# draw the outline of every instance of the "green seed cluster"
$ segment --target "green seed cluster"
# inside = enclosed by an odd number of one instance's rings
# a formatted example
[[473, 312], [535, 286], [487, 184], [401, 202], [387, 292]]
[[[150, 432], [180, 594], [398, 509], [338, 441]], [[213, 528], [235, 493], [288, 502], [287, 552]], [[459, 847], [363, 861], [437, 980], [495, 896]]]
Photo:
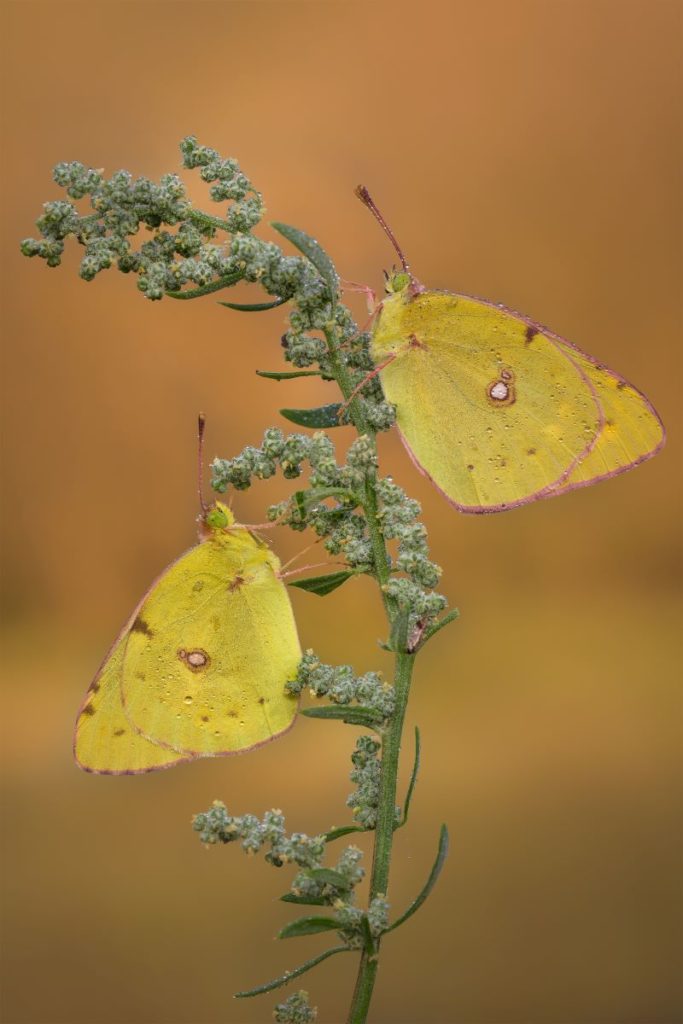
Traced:
[[302, 989], [289, 997], [282, 1003], [277, 1004], [274, 1011], [274, 1019], [277, 1024], [310, 1024], [317, 1019], [317, 1008], [309, 1006], [308, 993]]
[[298, 668], [296, 679], [287, 684], [287, 691], [298, 696], [305, 688], [316, 698], [324, 697], [334, 703], [345, 705], [355, 703], [377, 712], [385, 719], [390, 718], [395, 706], [395, 689], [375, 672], [369, 672], [361, 676], [356, 676], [350, 665], [334, 666], [322, 663], [310, 649], [303, 656]]
[[404, 573], [408, 578], [393, 577], [385, 587], [385, 591], [396, 600], [400, 608], [410, 611], [412, 630], [419, 624], [423, 627], [437, 616], [447, 606], [446, 598], [432, 591], [441, 576], [441, 568], [430, 560], [426, 530], [423, 524], [417, 521], [421, 511], [419, 503], [406, 495], [402, 488], [387, 477], [377, 481], [376, 489], [380, 504], [378, 515], [385, 540], [398, 540], [398, 551], [394, 567], [396, 572]]
[[[266, 430], [261, 448], [249, 446], [233, 459], [216, 459], [212, 464], [212, 487], [222, 494], [230, 484], [240, 491], [248, 488], [255, 479], [265, 479], [273, 476], [279, 467], [286, 478], [296, 478], [302, 474], [305, 461], [310, 465], [309, 488], [296, 494], [294, 498], [270, 507], [267, 517], [300, 532], [310, 526], [325, 542], [325, 548], [330, 554], [343, 556], [349, 566], [360, 571], [371, 571], [373, 563], [372, 549], [365, 518], [354, 512], [360, 502], [356, 492], [370, 472], [374, 473], [375, 461], [374, 448], [366, 438], [359, 438], [349, 447], [347, 466], [339, 466], [336, 461], [334, 445], [327, 435], [318, 432], [311, 436], [299, 434], [286, 435], [276, 427]], [[325, 502], [331, 491], [342, 499], [330, 505]]]
[[[193, 209], [182, 181], [176, 174], [164, 174], [158, 184], [145, 177], [135, 178], [125, 170], [117, 171], [107, 180], [101, 171], [86, 167], [79, 162], [58, 163], [52, 176], [73, 201], [88, 197], [93, 213], [81, 214], [73, 202], [59, 200], [45, 204], [37, 223], [42, 239], [26, 239], [20, 244], [24, 255], [41, 257], [52, 267], [60, 265], [66, 238], [72, 236], [85, 250], [80, 267], [80, 277], [89, 282], [100, 272], [115, 265], [121, 271], [138, 275], [138, 287], [149, 299], [158, 299], [190, 282], [201, 288], [224, 278], [232, 284], [241, 278], [242, 262], [236, 241], [258, 223], [264, 210], [261, 198], [234, 160], [224, 160], [213, 150], [202, 146], [192, 136], [180, 143], [185, 168], [199, 168], [202, 179], [213, 183], [210, 192], [213, 201], [229, 203], [223, 219]], [[211, 244], [219, 228], [234, 236], [233, 246]], [[150, 235], [136, 249], [131, 241], [144, 228]]]
[[267, 811], [262, 819], [250, 814], [234, 817], [230, 815], [224, 803], [215, 801], [209, 811], [196, 815], [193, 820], [193, 829], [199, 833], [200, 841], [208, 845], [225, 844], [240, 840], [243, 849], [248, 853], [258, 853], [266, 843], [271, 846], [265, 858], [269, 863], [279, 867], [289, 862], [308, 868], [320, 866], [325, 850], [325, 836], [310, 837], [302, 833], [287, 834], [285, 830], [285, 818], [280, 810]]
[[297, 896], [315, 900], [322, 899], [328, 905], [337, 907], [346, 905], [353, 901], [353, 888], [363, 880], [365, 872], [360, 864], [363, 854], [359, 847], [349, 846], [342, 853], [333, 869], [320, 871], [303, 870], [292, 881], [290, 891]]
[[375, 937], [379, 936], [387, 929], [389, 922], [389, 913], [390, 905], [383, 896], [377, 896], [371, 900], [367, 913], [368, 922], [370, 927], [371, 934]]
[[[346, 804], [352, 809], [355, 820], [364, 828], [371, 829], [375, 827], [377, 820], [377, 811], [379, 803], [379, 795], [381, 764], [378, 754], [381, 748], [380, 742], [370, 735], [363, 735], [358, 738], [351, 759], [354, 766], [350, 774], [351, 781], [356, 785], [356, 789], [347, 799]], [[396, 807], [396, 823], [400, 818], [400, 808]]]
[[270, 847], [265, 856], [266, 861], [278, 868], [288, 863], [296, 864], [300, 869], [292, 881], [289, 892], [294, 896], [314, 901], [323, 900], [325, 905], [333, 908], [340, 924], [339, 935], [348, 945], [357, 948], [362, 944], [361, 922], [364, 913], [355, 909], [355, 887], [364, 879], [364, 870], [361, 865], [363, 852], [356, 846], [348, 846], [340, 854], [333, 868], [327, 868], [322, 865], [326, 849], [325, 835], [311, 837], [301, 833], [286, 834], [284, 817], [279, 810], [268, 811], [261, 819], [251, 814], [236, 817], [229, 814], [225, 804], [216, 800], [209, 811], [196, 815], [193, 820], [193, 827], [202, 842], [208, 845], [224, 844], [239, 841], [247, 854], [259, 853], [266, 844]]

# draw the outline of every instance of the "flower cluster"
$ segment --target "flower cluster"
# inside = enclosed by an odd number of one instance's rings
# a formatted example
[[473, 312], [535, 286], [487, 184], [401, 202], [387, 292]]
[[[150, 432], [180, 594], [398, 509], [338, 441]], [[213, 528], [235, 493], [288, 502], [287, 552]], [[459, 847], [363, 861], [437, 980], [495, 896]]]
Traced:
[[367, 918], [370, 934], [376, 939], [387, 929], [389, 904], [383, 897], [379, 896], [373, 898], [370, 902], [367, 912], [353, 906], [347, 906], [339, 910], [335, 916], [342, 926], [342, 935], [348, 935], [347, 942], [353, 948], [359, 948], [362, 943], [362, 926], [363, 918]]
[[[328, 906], [333, 909], [341, 939], [351, 948], [359, 948], [363, 943], [363, 919], [366, 915], [372, 934], [379, 934], [387, 925], [388, 904], [383, 900], [371, 905], [367, 914], [355, 906], [355, 887], [364, 879], [364, 871], [361, 865], [362, 851], [354, 846], [348, 846], [342, 851], [333, 867], [323, 867], [327, 838], [323, 835], [311, 837], [301, 833], [286, 834], [283, 814], [277, 810], [268, 811], [262, 819], [250, 814], [237, 817], [231, 816], [223, 802], [215, 801], [209, 811], [195, 816], [192, 826], [206, 845], [224, 844], [240, 840], [243, 849], [250, 854], [258, 853], [266, 843], [271, 847], [265, 855], [265, 860], [278, 868], [289, 862], [296, 864], [300, 869], [292, 881], [289, 895], [297, 903]], [[372, 799], [376, 808], [376, 779], [371, 783], [367, 766], [371, 761], [379, 767], [376, 759], [377, 743], [371, 749], [369, 737], [362, 737], [353, 756], [359, 786], [358, 801]], [[374, 786], [373, 796], [369, 791]]]
[[349, 901], [352, 889], [362, 881], [365, 873], [360, 864], [363, 852], [355, 846], [349, 846], [341, 854], [334, 868], [330, 869], [322, 868], [315, 870], [303, 870], [296, 875], [291, 884], [290, 890], [297, 898], [304, 898], [316, 902], [321, 899], [325, 904], [337, 907], [344, 905]]
[[[354, 818], [363, 828], [372, 829], [376, 826], [379, 797], [381, 763], [379, 758], [380, 742], [372, 736], [364, 735], [358, 738], [351, 759], [354, 766], [350, 774], [351, 781], [356, 785], [356, 789], [347, 799], [346, 804], [352, 809]], [[401, 809], [396, 807], [396, 823], [400, 820]]]
[[[156, 183], [145, 177], [134, 178], [129, 172], [120, 170], [107, 180], [101, 171], [88, 168], [78, 162], [58, 163], [52, 176], [73, 201], [89, 197], [93, 212], [82, 216], [73, 202], [59, 200], [45, 204], [43, 214], [36, 222], [43, 238], [23, 240], [21, 246], [24, 255], [42, 257], [52, 267], [60, 264], [66, 238], [73, 236], [85, 249], [80, 268], [80, 277], [89, 282], [100, 272], [114, 265], [123, 272], [138, 274], [138, 288], [150, 299], [160, 299], [165, 293], [178, 291], [188, 281], [203, 288], [220, 279], [233, 284], [243, 276], [239, 254], [222, 245], [210, 244], [219, 228], [238, 238], [257, 224], [263, 213], [262, 200], [234, 160], [223, 160], [215, 151], [199, 145], [195, 138], [187, 138], [180, 144], [185, 168], [199, 167], [202, 179], [213, 183], [210, 192], [215, 202], [229, 202], [224, 219], [196, 211], [188, 200], [182, 180], [174, 174], [166, 174]], [[131, 241], [143, 227], [151, 235], [135, 249]]]
[[325, 852], [325, 839], [322, 835], [310, 837], [302, 833], [286, 834], [284, 816], [280, 810], [272, 810], [265, 813], [262, 819], [250, 814], [234, 817], [230, 815], [224, 803], [215, 801], [209, 811], [196, 815], [193, 820], [193, 829], [199, 833], [200, 840], [207, 845], [225, 844], [239, 840], [246, 853], [258, 853], [264, 845], [269, 844], [270, 848], [265, 859], [277, 867], [291, 861], [302, 867], [316, 867], [320, 865]]
[[446, 598], [433, 590], [441, 575], [441, 568], [429, 560], [426, 528], [417, 520], [421, 510], [418, 502], [407, 497], [403, 490], [388, 477], [377, 481], [376, 490], [381, 504], [378, 513], [384, 539], [398, 541], [398, 552], [394, 567], [397, 572], [404, 573], [405, 577], [393, 576], [385, 586], [386, 593], [395, 599], [399, 607], [408, 610], [410, 616], [409, 632], [422, 629], [446, 607]]
[[289, 997], [282, 1003], [277, 1004], [274, 1011], [274, 1019], [277, 1024], [310, 1024], [317, 1019], [317, 1008], [309, 1006], [308, 993], [302, 989]]
[[[304, 461], [310, 465], [309, 489], [297, 492], [292, 498], [271, 507], [268, 512], [268, 519], [300, 531], [310, 526], [325, 542], [325, 548], [330, 554], [343, 556], [349, 566], [360, 571], [371, 571], [373, 562], [372, 550], [365, 518], [354, 512], [360, 501], [358, 491], [369, 472], [374, 473], [375, 462], [374, 446], [361, 436], [349, 447], [346, 466], [339, 466], [336, 461], [334, 445], [327, 435], [318, 432], [311, 436], [299, 434], [286, 435], [276, 427], [266, 430], [261, 448], [248, 447], [232, 460], [216, 459], [212, 464], [212, 487], [222, 494], [230, 484], [240, 490], [248, 488], [254, 479], [265, 479], [274, 475], [279, 465], [285, 478], [296, 478], [302, 474]], [[337, 498], [331, 506], [327, 501], [333, 497]]]
[[321, 663], [313, 652], [309, 650], [303, 656], [298, 668], [296, 679], [287, 684], [287, 691], [298, 696], [306, 687], [315, 698], [325, 697], [335, 704], [346, 705], [354, 702], [375, 712], [383, 719], [389, 718], [393, 712], [395, 704], [395, 694], [393, 686], [383, 680], [378, 673], [370, 672], [357, 677], [350, 665], [334, 666]]

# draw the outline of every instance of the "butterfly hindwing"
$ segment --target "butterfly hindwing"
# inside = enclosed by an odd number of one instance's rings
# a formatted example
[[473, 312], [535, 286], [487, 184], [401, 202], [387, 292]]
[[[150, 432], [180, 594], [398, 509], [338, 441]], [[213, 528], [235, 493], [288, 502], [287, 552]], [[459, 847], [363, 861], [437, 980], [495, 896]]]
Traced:
[[134, 774], [171, 766], [186, 758], [178, 753], [157, 745], [139, 734], [126, 715], [122, 704], [121, 687], [124, 658], [130, 627], [135, 618], [135, 613], [116, 641], [90, 686], [77, 718], [74, 739], [74, 755], [79, 766], [89, 772], [104, 774]]
[[247, 750], [289, 729], [296, 713], [297, 700], [285, 693], [285, 683], [294, 677], [301, 654], [286, 588], [277, 575], [277, 561], [268, 548], [243, 529], [229, 533], [216, 533], [183, 556], [148, 595], [129, 634], [123, 673], [123, 700], [127, 716], [143, 735], [190, 756], [213, 756]]

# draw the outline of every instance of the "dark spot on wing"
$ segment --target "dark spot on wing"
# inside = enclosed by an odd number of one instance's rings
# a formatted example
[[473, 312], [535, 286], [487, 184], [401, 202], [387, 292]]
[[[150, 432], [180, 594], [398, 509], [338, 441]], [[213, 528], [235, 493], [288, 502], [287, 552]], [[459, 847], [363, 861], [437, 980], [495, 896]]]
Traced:
[[237, 590], [241, 586], [245, 583], [244, 577], [238, 574], [234, 579], [228, 586], [229, 592], [233, 592]]
[[426, 350], [428, 347], [424, 342], [417, 338], [417, 337], [413, 332], [409, 337], [409, 348], [414, 349], [418, 348]]
[[201, 717], [201, 721], [206, 722], [210, 721], [209, 720], [209, 716], [205, 715], [202, 715]]
[[617, 390], [622, 390], [626, 387], [626, 382], [621, 380], [619, 380], [616, 385]]
[[98, 680], [93, 680], [93, 681], [90, 685], [89, 690], [94, 693], [97, 693], [100, 689], [100, 684]]
[[144, 673], [140, 671], [136, 672], [136, 678], [140, 679], [141, 681], [145, 681], [146, 677], [145, 673]]
[[229, 710], [227, 713], [228, 717], [236, 718], [238, 717], [238, 713], [234, 710]]
[[536, 448], [531, 448], [527, 449], [527, 455], [532, 455], [536, 454]]
[[147, 622], [138, 616], [134, 621], [131, 627], [131, 632], [139, 632], [151, 638], [154, 634]]
[[95, 714], [95, 709], [92, 704], [87, 704], [82, 710], [82, 714], [91, 716]]
[[537, 328], [532, 326], [533, 325], [528, 325], [525, 332], [525, 345], [529, 345], [533, 340], [534, 338], [539, 332]]
[[125, 734], [126, 729], [116, 729], [118, 730], [114, 730], [113, 734], [115, 737], [119, 737]]
[[468, 464], [467, 467], [468, 470], [471, 471], [475, 468], [473, 464]]
[[265, 699], [262, 695], [258, 700], [258, 702], [257, 703], [261, 705], [265, 704]]

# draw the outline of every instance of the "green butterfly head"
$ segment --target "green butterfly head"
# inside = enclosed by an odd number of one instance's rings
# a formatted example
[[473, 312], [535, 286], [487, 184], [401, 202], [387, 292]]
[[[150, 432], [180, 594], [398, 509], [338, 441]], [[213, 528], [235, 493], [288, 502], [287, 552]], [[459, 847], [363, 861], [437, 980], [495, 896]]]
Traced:
[[402, 270], [398, 272], [394, 267], [390, 273], [385, 272], [385, 289], [388, 294], [395, 294], [404, 291], [411, 283], [411, 275]]
[[212, 530], [222, 530], [232, 525], [235, 521], [233, 513], [227, 506], [222, 503], [217, 501], [208, 509], [204, 516], [204, 524]]

